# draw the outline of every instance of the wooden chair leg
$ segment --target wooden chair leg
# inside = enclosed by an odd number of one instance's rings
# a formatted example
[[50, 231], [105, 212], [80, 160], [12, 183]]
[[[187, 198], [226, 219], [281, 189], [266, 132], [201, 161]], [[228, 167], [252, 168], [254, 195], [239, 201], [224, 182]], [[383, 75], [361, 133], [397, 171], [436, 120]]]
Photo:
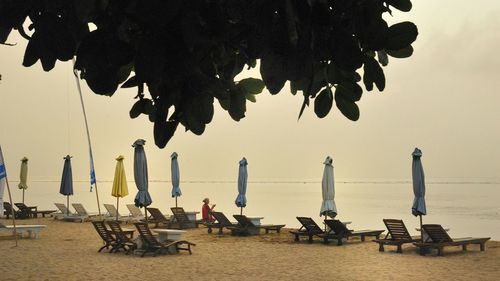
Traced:
[[379, 243], [379, 252], [384, 252], [385, 251], [383, 243]]
[[484, 251], [485, 249], [485, 243], [480, 243], [480, 251]]
[[313, 243], [313, 239], [312, 235], [309, 235], [308, 240], [309, 243]]
[[365, 242], [365, 236], [363, 235], [361, 235], [361, 241], [364, 242]]
[[296, 242], [300, 241], [299, 240], [299, 235], [298, 234], [294, 234], [295, 237], [294, 240]]
[[462, 250], [465, 251], [467, 251], [467, 244], [463, 244], [462, 246]]
[[438, 256], [443, 256], [443, 247], [440, 247], [436, 250], [438, 250]]
[[402, 245], [400, 244], [398, 245], [397, 246], [397, 253], [402, 253]]

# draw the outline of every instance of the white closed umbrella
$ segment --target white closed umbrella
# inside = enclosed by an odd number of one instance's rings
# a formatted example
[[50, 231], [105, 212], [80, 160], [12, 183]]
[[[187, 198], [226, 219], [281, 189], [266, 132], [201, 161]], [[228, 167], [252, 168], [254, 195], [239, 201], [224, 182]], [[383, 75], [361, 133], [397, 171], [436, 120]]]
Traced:
[[412, 206], [412, 214], [415, 216], [419, 216], [420, 220], [421, 238], [423, 233], [422, 226], [422, 216], [426, 214], [425, 189], [425, 180], [423, 168], [421, 160], [422, 152], [420, 149], [416, 148], [412, 154], [412, 178], [413, 186], [414, 198]]
[[325, 221], [329, 217], [333, 218], [337, 215], [337, 211], [336, 206], [334, 199], [335, 195], [334, 181], [333, 166], [333, 159], [328, 156], [325, 160], [323, 164], [325, 165], [323, 174], [322, 183], [322, 198], [323, 200], [321, 206], [320, 212], [320, 216], [325, 216]]

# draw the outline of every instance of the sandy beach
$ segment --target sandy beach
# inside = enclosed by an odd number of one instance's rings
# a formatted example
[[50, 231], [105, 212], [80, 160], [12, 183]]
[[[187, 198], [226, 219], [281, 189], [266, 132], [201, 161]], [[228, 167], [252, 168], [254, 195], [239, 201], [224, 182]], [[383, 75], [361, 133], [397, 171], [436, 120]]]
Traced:
[[[492, 241], [486, 243], [486, 252], [480, 252], [477, 245], [470, 246], [468, 252], [462, 252], [460, 247], [446, 248], [444, 258], [433, 255], [423, 257], [418, 254], [413, 246], [405, 246], [403, 254], [397, 254], [391, 247], [384, 253], [379, 253], [376, 243], [351, 240], [343, 246], [325, 245], [318, 242], [311, 245], [305, 242], [295, 243], [286, 228], [281, 233], [247, 237], [232, 237], [228, 232], [221, 236], [216, 234], [208, 234], [205, 227], [187, 231], [184, 238], [197, 244], [192, 255], [187, 254], [151, 256], [142, 257], [121, 253], [96, 252], [102, 243], [91, 223], [74, 223], [57, 221], [51, 218], [41, 218], [21, 221], [18, 224], [44, 224], [48, 226], [42, 231], [39, 239], [21, 239], [17, 248], [13, 239], [2, 236], [0, 240], [0, 249], [2, 256], [0, 264], [1, 280], [137, 280], [138, 275], [143, 280], [326, 280], [497, 280], [500, 273], [500, 242]], [[1, 223], [8, 224], [12, 222], [2, 218]], [[131, 229], [134, 225], [123, 225]]]

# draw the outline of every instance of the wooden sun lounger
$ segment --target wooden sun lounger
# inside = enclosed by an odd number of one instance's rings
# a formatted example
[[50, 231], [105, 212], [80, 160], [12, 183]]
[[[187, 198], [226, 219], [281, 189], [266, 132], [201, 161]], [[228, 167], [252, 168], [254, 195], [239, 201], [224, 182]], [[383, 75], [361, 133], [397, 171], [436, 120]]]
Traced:
[[[137, 251], [143, 251], [141, 257], [144, 257], [145, 254], [149, 252], [153, 252], [154, 256], [159, 253], [170, 253], [169, 249], [174, 249], [177, 254], [182, 250], [187, 251], [192, 255], [191, 246], [197, 245], [185, 240], [176, 240], [178, 241], [168, 240], [163, 242], [159, 242], [156, 238], [151, 232], [147, 224], [139, 222], [140, 223], [134, 223], [144, 244], [142, 248]], [[182, 245], [187, 245], [183, 248]]]
[[87, 212], [83, 204], [79, 203], [72, 203], [73, 208], [76, 210], [77, 215], [84, 217], [86, 221], [91, 219], [94, 218], [99, 217], [99, 214], [97, 213], [91, 213]]
[[109, 250], [110, 246], [111, 248], [110, 252], [113, 250], [117, 242], [114, 236], [109, 229], [108, 230], [104, 222], [105, 221], [92, 221], [92, 223], [97, 232], [105, 244], [97, 250], [100, 252], [105, 248]]
[[453, 246], [462, 246], [462, 250], [465, 251], [467, 250], [467, 245], [472, 244], [478, 244], [480, 247], [480, 251], [485, 251], [485, 242], [491, 239], [489, 237], [479, 238], [468, 237], [466, 238], [452, 238], [448, 235], [446, 231], [441, 225], [437, 224], [426, 224], [422, 225], [423, 231], [428, 235], [428, 239], [423, 242], [415, 242], [414, 245], [418, 247], [421, 255], [426, 255], [426, 249], [437, 249], [437, 256], [443, 256], [444, 247]]
[[67, 208], [65, 204], [59, 203], [54, 203], [57, 208], [59, 209], [60, 213], [53, 213], [54, 218], [57, 219], [68, 221], [80, 221], [82, 224], [88, 216], [83, 216], [73, 213]]
[[387, 228], [388, 232], [386, 236], [382, 239], [378, 239], [372, 240], [379, 244], [379, 251], [384, 253], [384, 245], [392, 245], [397, 246], [397, 253], [402, 253], [402, 246], [403, 244], [416, 242], [420, 240], [420, 236], [411, 236], [408, 231], [403, 221], [396, 219], [384, 219], [383, 221]]
[[281, 228], [283, 228], [286, 224], [274, 225], [270, 224], [264, 225], [257, 225], [253, 224], [251, 220], [244, 215], [232, 215], [237, 220], [238, 224], [236, 226], [232, 226], [226, 227], [232, 231], [232, 235], [247, 235], [258, 234], [260, 233], [260, 229], [264, 229], [266, 234], [273, 231], [280, 233]]
[[301, 223], [301, 227], [296, 230], [292, 230], [289, 232], [295, 236], [294, 241], [298, 242], [299, 240], [300, 242], [300, 237], [304, 236], [308, 237], [308, 241], [309, 243], [313, 243], [313, 237], [316, 236], [325, 234], [324, 230], [321, 229], [312, 218], [308, 217], [296, 217], [299, 222]]
[[170, 225], [170, 219], [165, 216], [158, 208], [154, 208], [148, 207], [147, 210], [151, 216], [153, 218], [149, 219], [148, 218], [148, 223], [154, 223], [155, 225], [155, 227], [169, 227]]
[[188, 216], [187, 215], [182, 207], [172, 207], [171, 210], [173, 214], [174, 220], [171, 220], [171, 222], [170, 227], [175, 228], [182, 229], [193, 228], [197, 228], [198, 226], [197, 222], [189, 220]]
[[111, 251], [111, 252], [115, 252], [121, 249], [125, 250], [127, 255], [132, 252], [137, 248], [137, 244], [132, 240], [133, 236], [133, 231], [124, 231], [121, 227], [118, 221], [114, 221], [112, 220], [107, 222], [107, 223], [110, 227], [111, 230], [111, 234], [114, 235], [116, 242]]
[[133, 220], [138, 221], [144, 221], [145, 219], [145, 217], [140, 208], [139, 208], [133, 204], [128, 204], [126, 205], [130, 213], [130, 216]]
[[14, 209], [12, 205], [8, 202], [4, 202], [4, 214], [8, 220], [10, 216], [14, 216], [17, 219], [25, 219], [29, 217], [29, 214], [20, 210], [18, 210]]
[[210, 222], [204, 223], [203, 223], [208, 229], [208, 233], [212, 233], [212, 228], [218, 228], [219, 230], [218, 234], [223, 234], [223, 228], [226, 227], [236, 227], [238, 223], [234, 223], [230, 221], [229, 220], [222, 212], [211, 212], [212, 216], [214, 217], [216, 221], [211, 223]]
[[[16, 233], [22, 237], [23, 237], [25, 233], [28, 233], [27, 237], [30, 238], [35, 238], [35, 239], [39, 238], [39, 234], [42, 229], [46, 227], [45, 225], [16, 225]], [[0, 224], [0, 232], [2, 232], [13, 233], [14, 229], [13, 225], [6, 225]]]
[[27, 213], [30, 217], [37, 218], [40, 213], [44, 218], [47, 214], [50, 214], [56, 212], [56, 210], [38, 210], [37, 206], [28, 206], [23, 203], [14, 203], [15, 206], [18, 207], [21, 212], [23, 212]]
[[123, 216], [119, 214], [118, 210], [116, 208], [113, 204], [103, 204], [108, 213], [104, 218], [106, 221], [113, 220], [125, 223], [128, 223], [133, 220], [133, 219], [127, 216]]
[[366, 237], [374, 237], [378, 240], [380, 235], [385, 230], [358, 230], [356, 231], [348, 229], [340, 220], [325, 220], [325, 224], [331, 229], [331, 231], [338, 241], [338, 245], [342, 245], [342, 239], [344, 238], [348, 239], [351, 237], [360, 237], [361, 241], [364, 242]]

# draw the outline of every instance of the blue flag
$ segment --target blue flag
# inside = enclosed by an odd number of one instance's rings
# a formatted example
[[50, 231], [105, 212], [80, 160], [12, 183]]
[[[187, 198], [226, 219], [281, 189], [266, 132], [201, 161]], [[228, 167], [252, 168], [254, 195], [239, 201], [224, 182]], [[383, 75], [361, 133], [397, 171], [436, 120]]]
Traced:
[[93, 157], [92, 153], [92, 149], [90, 148], [89, 147], [90, 163], [90, 191], [92, 192], [93, 189], [96, 183], [96, 177], [95, 173]]
[[6, 177], [6, 171], [5, 167], [2, 153], [1, 148], [0, 149], [0, 180], [1, 180]]

